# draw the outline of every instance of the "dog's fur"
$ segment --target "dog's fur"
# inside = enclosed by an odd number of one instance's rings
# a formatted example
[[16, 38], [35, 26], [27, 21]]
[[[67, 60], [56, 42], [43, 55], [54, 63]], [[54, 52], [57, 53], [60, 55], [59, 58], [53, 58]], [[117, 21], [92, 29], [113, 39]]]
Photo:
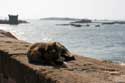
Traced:
[[43, 42], [39, 42], [41, 43], [36, 43], [32, 45], [31, 46], [28, 51], [27, 54], [29, 62], [36, 62], [45, 64], [50, 65], [62, 65], [64, 64], [64, 60], [65, 61], [75, 60], [75, 58], [63, 45], [58, 42], [49, 42], [47, 43]]

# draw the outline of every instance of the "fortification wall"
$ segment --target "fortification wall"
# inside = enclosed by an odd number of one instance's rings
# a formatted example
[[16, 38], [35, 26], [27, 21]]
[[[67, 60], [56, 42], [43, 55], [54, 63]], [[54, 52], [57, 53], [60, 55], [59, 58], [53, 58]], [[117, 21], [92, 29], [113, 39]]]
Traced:
[[102, 61], [100, 61], [93, 59], [76, 55], [76, 60], [74, 61], [67, 62], [68, 68], [56, 68], [52, 66], [46, 66], [35, 64], [33, 64], [29, 63], [26, 55], [27, 49], [31, 44], [27, 42], [19, 40], [11, 34], [7, 35], [7, 32], [3, 31], [0, 31], [0, 83], [124, 83], [125, 81], [125, 67], [123, 66], [118, 65]]

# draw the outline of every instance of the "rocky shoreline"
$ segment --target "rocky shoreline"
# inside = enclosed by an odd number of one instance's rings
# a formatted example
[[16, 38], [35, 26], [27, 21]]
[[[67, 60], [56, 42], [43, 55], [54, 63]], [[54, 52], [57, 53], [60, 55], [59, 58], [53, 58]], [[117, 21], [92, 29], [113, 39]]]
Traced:
[[[0, 18], [0, 24], [12, 24], [7, 20], [1, 20]], [[16, 24], [28, 23], [27, 21], [23, 20], [18, 20], [18, 23]]]
[[[19, 40], [13, 35], [9, 32], [8, 32], [1, 30], [0, 31], [0, 83], [11, 83], [10, 80], [10, 79], [14, 81], [13, 83], [125, 83], [125, 66], [123, 66], [104, 61], [101, 61], [94, 59], [82, 56], [76, 55], [78, 54], [74, 54], [72, 55], [76, 56], [76, 60], [68, 62], [68, 64], [67, 62], [68, 68], [56, 68], [52, 66], [47, 66], [32, 64], [28, 62], [26, 55], [27, 49], [31, 44], [27, 42], [20, 40]], [[1, 80], [2, 76], [3, 76], [3, 79], [6, 79], [7, 82], [4, 82], [6, 80]], [[17, 74], [18, 72], [18, 76]]]

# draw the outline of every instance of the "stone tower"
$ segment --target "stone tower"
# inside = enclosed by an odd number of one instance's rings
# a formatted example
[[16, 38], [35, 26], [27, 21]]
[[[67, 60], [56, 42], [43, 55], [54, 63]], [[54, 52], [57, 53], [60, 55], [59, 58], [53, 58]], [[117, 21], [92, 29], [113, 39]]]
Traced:
[[18, 24], [18, 15], [8, 15], [9, 17], [9, 24]]

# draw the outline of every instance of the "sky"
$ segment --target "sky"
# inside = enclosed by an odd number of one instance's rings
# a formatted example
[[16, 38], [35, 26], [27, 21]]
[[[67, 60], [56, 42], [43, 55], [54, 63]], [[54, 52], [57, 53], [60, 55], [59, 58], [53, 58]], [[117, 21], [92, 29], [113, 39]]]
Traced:
[[47, 17], [64, 17], [81, 18], [99, 19], [111, 19], [115, 20], [119, 19], [121, 20], [125, 20], [125, 10], [124, 12], [125, 4], [125, 0], [0, 0], [0, 17], [7, 17], [8, 14], [18, 14], [20, 19], [35, 19]]

